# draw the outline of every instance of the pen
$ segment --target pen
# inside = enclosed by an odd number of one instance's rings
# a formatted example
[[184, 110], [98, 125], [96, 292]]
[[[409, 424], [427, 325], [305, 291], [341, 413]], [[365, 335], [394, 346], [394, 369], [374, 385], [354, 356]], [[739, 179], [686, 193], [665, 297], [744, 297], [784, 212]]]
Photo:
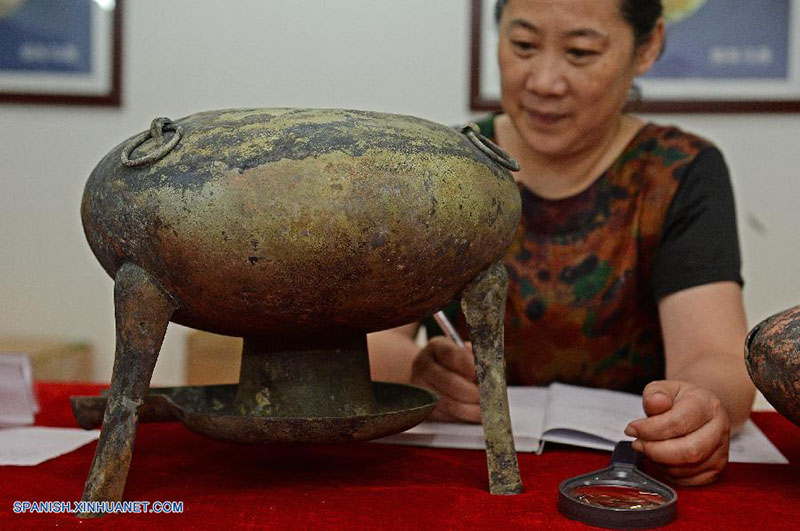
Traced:
[[465, 345], [463, 341], [452, 324], [451, 323], [446, 316], [443, 311], [438, 311], [433, 316], [436, 321], [447, 337], [448, 337], [458, 346], [463, 348]]

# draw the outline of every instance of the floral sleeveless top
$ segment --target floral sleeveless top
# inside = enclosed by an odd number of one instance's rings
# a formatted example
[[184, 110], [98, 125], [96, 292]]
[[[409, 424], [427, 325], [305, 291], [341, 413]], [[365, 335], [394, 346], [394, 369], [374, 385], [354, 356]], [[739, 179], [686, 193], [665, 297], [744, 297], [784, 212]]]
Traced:
[[[544, 385], [557, 381], [579, 385], [640, 392], [649, 381], [664, 378], [664, 354], [656, 301], [651, 281], [665, 217], [678, 187], [682, 173], [699, 152], [712, 144], [676, 128], [647, 124], [632, 139], [613, 165], [585, 191], [563, 200], [544, 200], [521, 184], [522, 216], [515, 238], [504, 260], [510, 277], [505, 324], [505, 350], [509, 385]], [[479, 124], [485, 136], [493, 137], [492, 117]], [[458, 317], [459, 327], [466, 330], [462, 315]]]

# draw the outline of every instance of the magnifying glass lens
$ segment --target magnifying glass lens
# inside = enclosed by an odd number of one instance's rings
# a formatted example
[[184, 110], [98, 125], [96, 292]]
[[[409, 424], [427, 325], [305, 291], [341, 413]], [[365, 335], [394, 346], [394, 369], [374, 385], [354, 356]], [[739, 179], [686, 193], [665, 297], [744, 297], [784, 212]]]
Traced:
[[572, 489], [568, 492], [568, 496], [582, 503], [597, 507], [633, 510], [650, 509], [664, 505], [669, 500], [659, 493], [629, 486], [619, 485], [584, 485]]

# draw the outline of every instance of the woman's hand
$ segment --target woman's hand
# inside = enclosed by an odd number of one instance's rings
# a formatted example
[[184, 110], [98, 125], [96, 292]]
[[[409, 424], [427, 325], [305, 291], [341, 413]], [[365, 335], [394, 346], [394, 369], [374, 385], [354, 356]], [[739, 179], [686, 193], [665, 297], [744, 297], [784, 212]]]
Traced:
[[679, 485], [701, 485], [714, 481], [727, 464], [730, 435], [730, 423], [728, 415], [720, 401], [712, 392], [688, 382], [665, 380], [650, 383], [643, 391], [643, 405], [647, 418], [635, 420], [628, 424], [625, 433], [636, 438], [632, 447], [655, 463], [670, 480]]
[[452, 340], [442, 337], [433, 337], [419, 353], [413, 362], [411, 370], [411, 383], [435, 391], [439, 396], [439, 401], [429, 420], [471, 422], [477, 423], [481, 421], [479, 401], [479, 393], [471, 345], [467, 343], [465, 348], [460, 348]]

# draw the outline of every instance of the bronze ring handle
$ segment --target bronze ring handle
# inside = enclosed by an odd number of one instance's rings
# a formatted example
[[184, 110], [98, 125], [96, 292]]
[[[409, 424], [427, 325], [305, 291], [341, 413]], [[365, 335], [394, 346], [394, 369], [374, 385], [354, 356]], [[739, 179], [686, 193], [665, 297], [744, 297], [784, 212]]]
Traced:
[[[153, 119], [150, 129], [135, 137], [123, 150], [121, 154], [121, 161], [123, 165], [130, 167], [135, 167], [145, 165], [157, 161], [169, 153], [178, 143], [181, 139], [183, 134], [183, 130], [181, 126], [177, 126], [171, 119], [163, 117]], [[161, 144], [158, 147], [144, 156], [135, 159], [131, 158], [132, 152], [144, 143], [151, 137]], [[168, 142], [164, 142], [164, 132], [172, 131], [174, 133]]]
[[491, 159], [509, 171], [520, 171], [519, 163], [506, 152], [496, 144], [480, 133], [479, 125], [471, 123], [462, 127], [461, 132], [466, 135], [470, 141]]

